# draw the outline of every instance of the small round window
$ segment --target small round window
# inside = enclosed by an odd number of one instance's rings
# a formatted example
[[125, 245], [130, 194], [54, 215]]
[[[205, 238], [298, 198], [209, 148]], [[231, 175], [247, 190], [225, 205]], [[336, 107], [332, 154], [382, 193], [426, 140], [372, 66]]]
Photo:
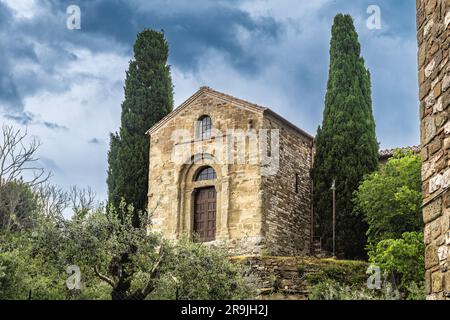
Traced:
[[212, 167], [208, 166], [209, 167], [204, 167], [200, 169], [196, 175], [194, 180], [197, 181], [213, 180], [216, 179], [216, 173]]

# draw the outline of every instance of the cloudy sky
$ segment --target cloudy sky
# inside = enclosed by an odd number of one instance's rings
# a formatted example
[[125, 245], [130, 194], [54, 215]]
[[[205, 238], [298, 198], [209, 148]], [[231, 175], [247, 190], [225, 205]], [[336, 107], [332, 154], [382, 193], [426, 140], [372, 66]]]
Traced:
[[[38, 136], [43, 144], [39, 153], [42, 164], [54, 174], [52, 182], [67, 188], [71, 185], [91, 186], [102, 199], [106, 196], [106, 158], [109, 132], [118, 130], [125, 73], [132, 55], [132, 46], [137, 32], [147, 27], [164, 30], [170, 45], [170, 58], [176, 107], [203, 85], [271, 108], [313, 135], [321, 122], [329, 59], [328, 55], [331, 25], [335, 14], [342, 12], [353, 15], [362, 46], [362, 53], [372, 74], [373, 100], [378, 139], [382, 148], [419, 144], [415, 14], [415, 0], [254, 0], [215, 0], [134, 0], [91, 0], [87, 1], [27, 0], [0, 0], [0, 122], [28, 129], [29, 134]], [[66, 27], [67, 7], [73, 4], [81, 8], [81, 30], [70, 30]], [[368, 29], [366, 22], [369, 17], [367, 9], [373, 3], [381, 8], [381, 29]]]

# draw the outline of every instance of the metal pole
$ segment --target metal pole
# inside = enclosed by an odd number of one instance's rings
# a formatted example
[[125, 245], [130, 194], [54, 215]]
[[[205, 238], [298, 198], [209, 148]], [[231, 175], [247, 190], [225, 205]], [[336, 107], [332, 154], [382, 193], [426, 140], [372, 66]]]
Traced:
[[336, 257], [335, 250], [335, 242], [336, 238], [335, 235], [336, 217], [336, 212], [335, 195], [335, 188], [333, 188], [333, 257]]
[[333, 192], [333, 258], [335, 258], [336, 257], [335, 252], [335, 234], [336, 216], [336, 206], [335, 193], [336, 189], [335, 185], [335, 181], [334, 179], [331, 188]]

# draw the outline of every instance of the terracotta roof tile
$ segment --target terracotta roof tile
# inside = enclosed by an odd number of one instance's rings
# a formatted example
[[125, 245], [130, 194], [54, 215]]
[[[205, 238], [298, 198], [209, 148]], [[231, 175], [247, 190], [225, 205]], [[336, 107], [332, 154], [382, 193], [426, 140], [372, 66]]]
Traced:
[[420, 152], [420, 146], [407, 146], [409, 147], [405, 147], [390, 149], [379, 150], [379, 155], [380, 159], [386, 159], [392, 157], [395, 151], [395, 150], [399, 149], [403, 151], [411, 151], [415, 154], [421, 153]]

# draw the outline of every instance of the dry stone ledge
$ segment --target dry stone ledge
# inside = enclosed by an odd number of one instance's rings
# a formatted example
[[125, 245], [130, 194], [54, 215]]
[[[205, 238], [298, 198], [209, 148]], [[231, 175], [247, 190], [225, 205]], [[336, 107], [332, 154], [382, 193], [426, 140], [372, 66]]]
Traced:
[[327, 267], [342, 268], [346, 274], [355, 273], [365, 278], [368, 265], [366, 262], [358, 261], [342, 261], [331, 259], [318, 258], [309, 256], [282, 257], [264, 256], [236, 256], [231, 258], [232, 262], [243, 264], [245, 268], [248, 268], [248, 275], [257, 288], [258, 294], [257, 299], [266, 300], [307, 300], [310, 293], [312, 284], [309, 282], [310, 276], [324, 271]]

